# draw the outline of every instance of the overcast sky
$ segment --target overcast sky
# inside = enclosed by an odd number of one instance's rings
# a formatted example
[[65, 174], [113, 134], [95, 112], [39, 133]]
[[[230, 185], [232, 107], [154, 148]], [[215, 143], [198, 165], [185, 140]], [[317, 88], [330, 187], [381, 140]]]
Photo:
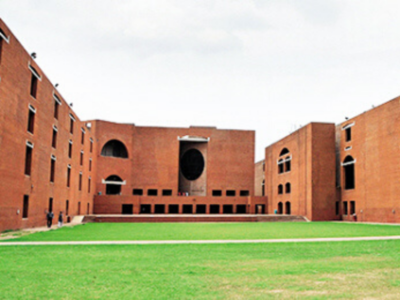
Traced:
[[228, 1], [148, 0], [144, 1], [62, 0], [0, 0], [0, 16], [28, 51], [37, 53], [37, 61], [51, 81], [59, 84], [59, 90], [81, 119], [102, 119], [145, 126], [187, 127], [191, 125], [216, 126], [221, 129], [250, 129], [256, 131], [256, 160], [263, 159], [265, 147], [287, 135], [295, 128], [313, 121], [338, 123], [400, 95], [400, 1], [342, 0], [276, 0]]

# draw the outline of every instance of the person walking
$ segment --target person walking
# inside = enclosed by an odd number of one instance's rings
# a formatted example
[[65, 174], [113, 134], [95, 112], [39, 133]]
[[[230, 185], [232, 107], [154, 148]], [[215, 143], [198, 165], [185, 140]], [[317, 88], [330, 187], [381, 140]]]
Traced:
[[58, 219], [58, 227], [61, 228], [63, 224], [63, 216], [62, 211], [60, 211]]
[[51, 228], [52, 224], [52, 221], [54, 217], [54, 215], [52, 211], [48, 211], [50, 212], [47, 212], [47, 227], [50, 228]]

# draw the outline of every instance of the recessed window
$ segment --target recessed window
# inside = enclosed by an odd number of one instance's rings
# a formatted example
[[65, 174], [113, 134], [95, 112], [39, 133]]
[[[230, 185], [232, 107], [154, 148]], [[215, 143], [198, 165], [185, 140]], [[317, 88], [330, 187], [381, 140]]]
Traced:
[[82, 189], [82, 172], [80, 172], [79, 177], [79, 191], [83, 190]]
[[345, 201], [343, 203], [343, 213], [344, 215], [348, 215], [348, 203], [349, 202]]
[[262, 183], [262, 188], [261, 186], [262, 190], [262, 196], [265, 196], [265, 180], [263, 180]]
[[339, 203], [341, 202], [337, 201], [335, 203], [335, 214], [338, 215], [339, 215], [339, 207], [340, 209]]
[[82, 130], [81, 137], [81, 144], [84, 145], [85, 135], [85, 131], [82, 127], [81, 129]]
[[149, 189], [147, 194], [149, 195], [147, 196], [157, 196], [158, 192], [157, 189]]
[[37, 96], [38, 82], [38, 78], [34, 73], [33, 71], [31, 77], [31, 78], [30, 95], [34, 98], [38, 97]]
[[291, 204], [289, 201], [285, 203], [285, 213], [288, 215], [292, 214], [291, 213]]
[[151, 205], [149, 204], [141, 204], [140, 207], [140, 213], [143, 214], [150, 214], [151, 212]]
[[162, 196], [172, 196], [172, 190], [168, 189], [164, 189], [163, 191], [162, 189]]
[[278, 164], [278, 174], [280, 174], [284, 172], [284, 163], [283, 159], [279, 159]]
[[73, 134], [74, 130], [74, 125], [75, 119], [73, 115], [71, 113], [70, 115], [70, 133]]
[[354, 215], [356, 212], [356, 206], [355, 201], [350, 201], [350, 215]]
[[346, 156], [346, 157], [343, 162], [342, 165], [344, 169], [344, 178], [345, 190], [354, 189], [355, 187], [355, 161], [352, 156]]
[[69, 165], [68, 164], [67, 171], [67, 187], [70, 187], [71, 170], [71, 166]]
[[217, 196], [218, 197], [222, 196], [222, 191], [220, 190], [213, 190], [212, 192], [212, 196]]
[[29, 197], [28, 195], [24, 195], [23, 199], [23, 203], [22, 218], [24, 219], [28, 218], [29, 204]]
[[59, 108], [61, 104], [61, 101], [60, 100], [56, 94], [53, 94], [54, 100], [54, 118], [57, 119], [58, 119], [59, 113]]
[[226, 192], [226, 196], [228, 196], [232, 197], [236, 195], [236, 191], [234, 190], [227, 190]]
[[285, 172], [290, 172], [291, 170], [291, 159], [289, 158], [285, 160]]
[[196, 205], [196, 214], [205, 214], [206, 212], [206, 205], [200, 204], [201, 205]]
[[278, 194], [283, 194], [283, 185], [281, 184], [279, 185], [278, 186]]
[[25, 175], [31, 176], [32, 157], [33, 148], [33, 144], [29, 142], [27, 142], [26, 145], [26, 149], [25, 166]]
[[89, 171], [93, 170], [92, 169], [92, 160], [90, 157], [89, 162]]
[[53, 212], [53, 198], [49, 198], [48, 206], [48, 210], [49, 212]]
[[188, 204], [184, 204], [182, 208], [183, 214], [192, 214], [193, 212], [193, 205]]
[[51, 161], [50, 176], [50, 182], [53, 182], [54, 184], [55, 177], [55, 173], [56, 161], [56, 157], [52, 155], [51, 157]]
[[90, 153], [92, 153], [93, 149], [93, 140], [94, 139], [90, 138]]
[[34, 132], [34, 128], [35, 118], [36, 110], [33, 106], [29, 105], [28, 123], [28, 126], [27, 131], [31, 133], [32, 135]]
[[121, 189], [124, 182], [119, 176], [115, 175], [110, 175], [112, 176], [107, 177], [105, 181], [106, 185], [106, 194], [109, 195], [120, 195], [121, 193]]
[[233, 212], [233, 205], [223, 205], [223, 214], [232, 214]]
[[66, 200], [65, 213], [66, 216], [70, 215], [69, 214], [69, 200]]
[[155, 204], [154, 209], [154, 213], [157, 214], [164, 214], [165, 212], [165, 205], [163, 204]]
[[179, 205], [175, 204], [170, 204], [168, 207], [168, 213], [171, 214], [178, 214], [179, 212]]
[[88, 193], [92, 192], [91, 191], [91, 177], [89, 177], [88, 180]]
[[351, 141], [351, 127], [350, 127], [346, 129], [345, 132], [346, 138], [346, 142]]
[[85, 152], [81, 151], [80, 156], [80, 165], [83, 166], [84, 153]]
[[249, 196], [250, 194], [248, 190], [241, 190], [240, 192], [240, 196]]
[[71, 158], [72, 156], [72, 145], [73, 143], [70, 139], [68, 149], [68, 157]]
[[213, 205], [210, 205], [210, 214], [219, 214], [220, 212], [220, 205], [215, 204], [211, 204]]
[[286, 183], [285, 186], [285, 193], [289, 194], [290, 192], [291, 194], [291, 184], [290, 183]]
[[52, 142], [52, 146], [55, 150], [57, 143], [57, 133], [58, 131], [56, 127], [54, 126], [53, 125], [53, 129]]
[[236, 213], [239, 214], [246, 214], [246, 205], [237, 205], [236, 208]]
[[137, 195], [142, 196], [143, 194], [143, 189], [133, 189], [133, 195]]
[[2, 29], [0, 27], [0, 63], [1, 65], [1, 60], [3, 47], [4, 43], [5, 42], [9, 43], [9, 39]]

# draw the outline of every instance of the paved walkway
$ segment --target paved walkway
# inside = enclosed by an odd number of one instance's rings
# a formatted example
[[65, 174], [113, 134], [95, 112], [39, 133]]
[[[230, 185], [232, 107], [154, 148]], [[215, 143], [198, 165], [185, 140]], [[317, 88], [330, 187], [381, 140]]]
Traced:
[[57, 245], [147, 245], [186, 244], [238, 244], [261, 243], [282, 243], [315, 242], [331, 242], [354, 241], [363, 241], [386, 240], [400, 240], [400, 236], [381, 236], [379, 237], [353, 237], [331, 238], [316, 238], [294, 239], [271, 239], [249, 240], [176, 240], [154, 241], [70, 241], [28, 242], [0, 242], [0, 246], [29, 246], [36, 245], [34, 246]]

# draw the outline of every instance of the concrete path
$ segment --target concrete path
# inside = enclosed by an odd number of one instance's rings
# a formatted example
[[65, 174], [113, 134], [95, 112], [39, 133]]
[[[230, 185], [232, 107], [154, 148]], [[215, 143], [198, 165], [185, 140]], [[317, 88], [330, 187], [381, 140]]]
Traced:
[[400, 240], [400, 236], [381, 236], [379, 237], [354, 237], [332, 238], [316, 238], [294, 239], [271, 239], [249, 240], [176, 240], [154, 241], [66, 241], [34, 242], [0, 242], [0, 246], [26, 246], [65, 245], [155, 245], [178, 244], [238, 244], [261, 243], [287, 243], [320, 242], [331, 242], [354, 241], [364, 241], [387, 240]]

